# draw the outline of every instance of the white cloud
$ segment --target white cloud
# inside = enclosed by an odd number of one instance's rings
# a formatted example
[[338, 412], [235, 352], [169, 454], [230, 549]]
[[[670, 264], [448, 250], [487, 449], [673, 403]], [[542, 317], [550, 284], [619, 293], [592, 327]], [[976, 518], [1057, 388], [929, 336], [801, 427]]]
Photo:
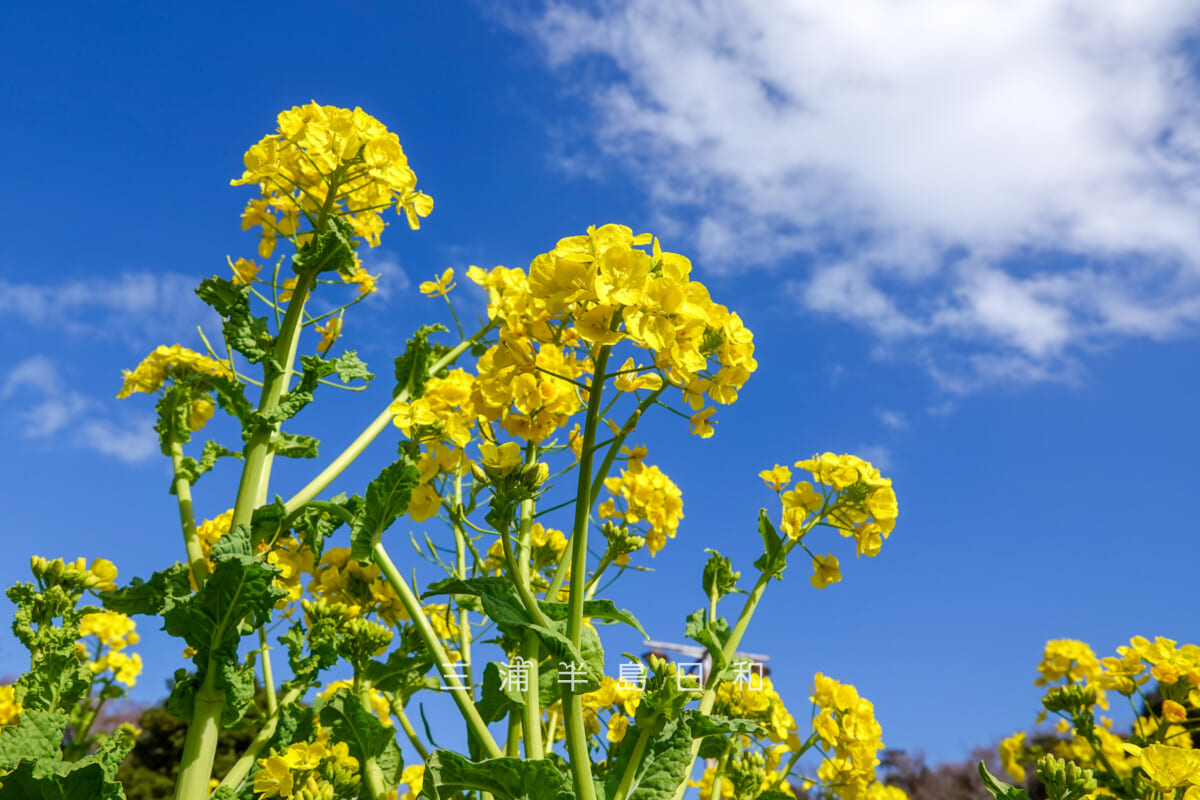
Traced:
[[391, 298], [394, 293], [402, 293], [411, 287], [411, 281], [401, 266], [397, 255], [392, 251], [385, 248], [374, 248], [366, 250], [363, 254], [363, 265], [368, 273], [379, 276], [376, 286], [375, 296], [385, 300]]
[[5, 375], [0, 387], [0, 400], [12, 405], [20, 404], [22, 408], [11, 415], [20, 425], [20, 435], [27, 439], [48, 439], [62, 432], [67, 432], [67, 439], [72, 445], [114, 456], [126, 462], [142, 461], [159, 451], [152, 418], [139, 418], [119, 423], [102, 417], [103, 405], [68, 387], [55, 364], [44, 355], [33, 355], [18, 363]]
[[883, 408], [875, 408], [876, 415], [885, 426], [894, 430], [901, 430], [908, 427], [908, 421], [906, 417], [902, 412], [895, 410]]
[[118, 424], [105, 420], [92, 421], [80, 426], [80, 440], [83, 445], [100, 453], [113, 456], [126, 463], [134, 463], [146, 460], [160, 452], [159, 442], [153, 429], [154, 421], [147, 417], [123, 424]]
[[861, 444], [852, 451], [856, 455], [869, 462], [875, 467], [885, 474], [893, 470], [894, 466], [893, 456], [889, 448], [883, 445]]
[[176, 341], [176, 337], [202, 323], [209, 327], [220, 327], [215, 316], [194, 293], [199, 279], [173, 273], [125, 272], [116, 277], [93, 277], [50, 283], [22, 283], [0, 280], [0, 314], [34, 325], [78, 335], [116, 339], [138, 348], [159, 345], [166, 338]]
[[[731, 270], [756, 263], [776, 269], [794, 255], [813, 267], [788, 277], [791, 294], [804, 306], [868, 328], [887, 344], [903, 341], [950, 385], [977, 386], [994, 379], [1062, 379], [1082, 349], [1128, 336], [1162, 338], [1189, 333], [1200, 319], [1200, 93], [1186, 38], [1197, 31], [1200, 14], [1188, 0], [857, 0], [840, 4], [812, 0], [624, 0], [585, 9], [550, 1], [530, 25], [552, 68], [580, 70], [564, 76], [564, 85], [584, 86], [597, 114], [582, 127], [608, 155], [641, 176], [664, 218], [691, 220], [690, 238], [707, 268]], [[964, 346], [983, 360], [951, 357]]]

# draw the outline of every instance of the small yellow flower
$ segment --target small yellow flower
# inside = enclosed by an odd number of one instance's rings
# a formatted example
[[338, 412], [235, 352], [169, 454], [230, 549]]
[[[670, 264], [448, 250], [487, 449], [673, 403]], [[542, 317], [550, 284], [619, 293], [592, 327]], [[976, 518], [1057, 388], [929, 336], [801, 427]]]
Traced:
[[508, 442], [498, 445], [485, 442], [479, 445], [480, 452], [485, 466], [492, 474], [501, 477], [509, 474], [520, 465], [521, 457], [521, 448], [518, 442]]
[[315, 326], [316, 331], [323, 337], [317, 349], [320, 354], [325, 355], [342, 333], [343, 315], [339, 314], [338, 316], [330, 318], [324, 327], [319, 325]]
[[776, 464], [771, 470], [766, 470], [759, 473], [759, 475], [770, 488], [779, 491], [791, 481], [791, 472], [787, 467]]
[[1162, 715], [1165, 720], [1172, 722], [1185, 722], [1187, 717], [1187, 710], [1180, 704], [1171, 700], [1164, 700], [1162, 707]]
[[214, 414], [215, 407], [211, 400], [205, 396], [201, 396], [196, 398], [192, 401], [188, 419], [189, 430], [194, 431], [198, 431], [204, 427]]
[[693, 435], [697, 435], [704, 439], [711, 438], [715, 432], [713, 426], [715, 422], [710, 421], [710, 418], [716, 411], [715, 407], [708, 407], [698, 412], [690, 418], [690, 430]]
[[292, 277], [285, 280], [278, 297], [279, 302], [289, 302], [292, 298], [298, 282], [298, 277]]
[[825, 556], [813, 556], [813, 563], [814, 574], [810, 577], [810, 582], [815, 588], [822, 589], [830, 584], [841, 581], [842, 577], [840, 573], [838, 559], [831, 553]]
[[437, 280], [433, 281], [425, 281], [420, 284], [419, 289], [425, 296], [430, 297], [444, 296], [457, 285], [452, 282], [454, 273], [453, 268], [447, 268]]
[[422, 792], [424, 778], [425, 768], [424, 764], [416, 764], [406, 767], [403, 771], [401, 777], [401, 782], [408, 787], [409, 791], [403, 795], [402, 800], [416, 800], [416, 797]]
[[288, 760], [278, 755], [273, 755], [265, 759], [258, 759], [260, 770], [255, 776], [254, 789], [264, 800], [275, 796], [284, 797], [292, 797], [293, 781], [291, 773], [291, 766]]
[[253, 261], [242, 258], [232, 261], [227, 257], [234, 275], [233, 280], [233, 285], [250, 285], [256, 280], [261, 267]]

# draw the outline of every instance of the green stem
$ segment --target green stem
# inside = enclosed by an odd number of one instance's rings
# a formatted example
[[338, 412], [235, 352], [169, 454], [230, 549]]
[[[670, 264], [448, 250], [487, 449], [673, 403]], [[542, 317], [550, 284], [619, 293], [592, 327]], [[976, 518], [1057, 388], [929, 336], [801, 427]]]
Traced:
[[201, 586], [209, 573], [207, 563], [195, 524], [191, 492], [191, 484], [183, 473], [183, 447], [178, 441], [171, 441], [170, 448], [174, 474], [174, 487], [178, 502], [180, 518], [189, 568], [196, 586]]
[[402, 729], [410, 742], [423, 760], [427, 760], [430, 754], [428, 750], [420, 740], [415, 730], [404, 709], [400, 696], [394, 696], [391, 704], [392, 712], [399, 722]]
[[636, 774], [640, 767], [657, 715], [655, 714], [650, 717], [642, 728], [635, 743], [634, 749], [612, 800], [625, 800], [632, 788]]
[[[599, 419], [603, 392], [603, 380], [593, 380], [588, 393], [588, 401], [576, 496], [576, 511], [570, 543], [571, 551], [571, 578], [568, 601], [567, 637], [578, 648], [582, 639], [583, 613], [587, 575], [587, 539], [590, 508], [592, 465], [592, 448]], [[562, 683], [562, 705], [575, 793], [577, 800], [596, 800], [592, 776], [587, 734], [584, 721], [581, 695], [575, 691], [572, 684]], [[594, 363], [594, 375], [602, 376], [608, 361], [610, 346], [601, 346]], [[547, 596], [552, 598], [557, 595], [552, 591]]]
[[[367, 754], [363, 763], [361, 772], [363, 784], [366, 788], [371, 800], [384, 800], [387, 796], [389, 791], [381, 768], [374, 754]], [[370, 687], [368, 682], [362, 681], [359, 686], [359, 699], [364, 708], [371, 708]]]
[[[390, 400], [388, 405], [348, 447], [302, 489], [285, 503], [287, 513], [291, 513], [304, 505], [314, 498], [339, 476], [391, 422]], [[453, 348], [429, 368], [428, 374], [433, 375], [454, 362], [460, 354], [467, 350], [492, 327], [490, 323], [473, 336]], [[396, 396], [395, 400], [407, 400], [411, 391], [406, 387]]]
[[215, 687], [216, 664], [210, 659], [204, 681], [195, 695], [193, 716], [189, 724], [175, 790], [175, 800], [204, 800], [208, 795], [212, 766], [218, 742], [221, 718], [224, 708], [224, 693]]
[[[240, 791], [242, 785], [260, 754], [273, 737], [277, 729], [280, 716], [276, 713], [271, 716], [222, 780], [220, 786], [230, 788], [236, 793]], [[302, 690], [294, 688], [284, 694], [280, 701], [280, 705], [287, 707], [299, 700], [303, 694]]]
[[549, 757], [553, 751], [556, 740], [557, 727], [560, 716], [558, 710], [551, 710], [548, 714], [546, 735], [545, 740], [544, 756]]
[[259, 627], [258, 632], [262, 667], [268, 714], [274, 717], [278, 712], [278, 704], [269, 652], [271, 648], [268, 642], [265, 627]]
[[[737, 621], [726, 643], [722, 649], [723, 661], [727, 663], [734, 658], [753, 615], [773, 576], [768, 573], [762, 573], [748, 596]], [[723, 670], [716, 669], [715, 665], [708, 675], [698, 713], [706, 716], [711, 713], [715, 701]], [[692, 744], [688, 770], [689, 778], [700, 748], [701, 740], [696, 738]], [[687, 786], [687, 780], [675, 791], [674, 800], [681, 800]], [[784, 554], [788, 553], [796, 544], [796, 540], [788, 539], [783, 545]]]
[[397, 594], [409, 615], [418, 634], [436, 660], [436, 665], [471, 732], [491, 758], [502, 757], [502, 751], [492, 736], [475, 705], [473, 698], [454, 671], [446, 653], [428, 620], [417, 597], [397, 569], [381, 543], [376, 543], [373, 548], [373, 559]]

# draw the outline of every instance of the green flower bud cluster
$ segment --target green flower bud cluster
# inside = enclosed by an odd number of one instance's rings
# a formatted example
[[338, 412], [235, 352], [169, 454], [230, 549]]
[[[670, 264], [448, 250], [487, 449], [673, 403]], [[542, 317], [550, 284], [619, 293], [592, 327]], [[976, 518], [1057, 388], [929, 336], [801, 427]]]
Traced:
[[372, 657], [382, 653], [392, 641], [393, 635], [392, 631], [374, 622], [360, 617], [348, 620], [342, 630], [342, 636], [337, 645], [337, 652], [358, 669], [363, 668]]
[[1037, 763], [1037, 775], [1045, 787], [1049, 800], [1078, 800], [1096, 790], [1097, 786], [1093, 771], [1048, 754], [1039, 759]]

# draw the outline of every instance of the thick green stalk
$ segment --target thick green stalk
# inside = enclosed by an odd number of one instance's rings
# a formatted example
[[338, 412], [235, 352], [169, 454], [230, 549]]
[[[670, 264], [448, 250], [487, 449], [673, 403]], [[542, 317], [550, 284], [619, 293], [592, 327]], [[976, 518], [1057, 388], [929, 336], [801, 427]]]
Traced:
[[373, 559], [380, 568], [385, 578], [397, 593], [410, 617], [418, 634], [436, 660], [436, 665], [471, 732], [490, 757], [495, 758], [502, 756], [502, 751], [492, 736], [475, 705], [473, 698], [454, 671], [446, 653], [428, 620], [417, 597], [397, 569], [380, 542], [373, 547]]
[[183, 447], [178, 441], [171, 441], [170, 448], [174, 474], [174, 487], [177, 498], [189, 569], [197, 587], [201, 586], [209, 573], [208, 567], [194, 521], [194, 514], [190, 489], [191, 484], [183, 473]]
[[[523, 718], [523, 733], [526, 760], [538, 760], [543, 758], [544, 750], [542, 738], [541, 713], [539, 691], [538, 667], [540, 660], [540, 644], [537, 634], [527, 630], [522, 637], [520, 656], [527, 666], [532, 665], [524, 691]], [[535, 500], [531, 498], [522, 501], [517, 552], [517, 568], [516, 580], [528, 593], [531, 583], [530, 561], [533, 519], [535, 510]], [[526, 467], [537, 463], [537, 447], [530, 444], [527, 451]], [[536, 597], [532, 597], [533, 606], [540, 612]]]
[[[571, 537], [571, 568], [568, 604], [567, 636], [577, 648], [581, 644], [587, 573], [587, 538], [590, 509], [592, 466], [592, 449], [599, 420], [603, 390], [603, 376], [611, 347], [601, 346], [595, 360], [593, 374], [598, 377], [590, 385], [578, 477], [574, 524]], [[562, 701], [566, 734], [575, 792], [577, 800], [595, 800], [595, 789], [593, 784], [587, 734], [584, 722], [581, 697], [568, 682], [562, 685]]]
[[427, 760], [430, 754], [428, 750], [420, 740], [414, 728], [405, 711], [400, 697], [397, 695], [392, 697], [391, 708], [392, 712], [399, 722], [403, 731], [410, 742], [423, 760]]
[[213, 761], [218, 741], [221, 717], [224, 709], [224, 693], [215, 687], [216, 664], [210, 659], [206, 676], [194, 699], [194, 711], [189, 725], [174, 796], [178, 800], [203, 800], [207, 797]]
[[[298, 279], [278, 336], [274, 355], [281, 368], [278, 372], [266, 376], [258, 408], [262, 412], [277, 405], [285, 390], [291, 375], [291, 368], [298, 346], [303, 307], [314, 277], [303, 273]], [[276, 430], [276, 425], [261, 425], [252, 432], [245, 449], [244, 464], [231, 526], [249, 525], [255, 507], [265, 495], [269, 469], [270, 441]]]

